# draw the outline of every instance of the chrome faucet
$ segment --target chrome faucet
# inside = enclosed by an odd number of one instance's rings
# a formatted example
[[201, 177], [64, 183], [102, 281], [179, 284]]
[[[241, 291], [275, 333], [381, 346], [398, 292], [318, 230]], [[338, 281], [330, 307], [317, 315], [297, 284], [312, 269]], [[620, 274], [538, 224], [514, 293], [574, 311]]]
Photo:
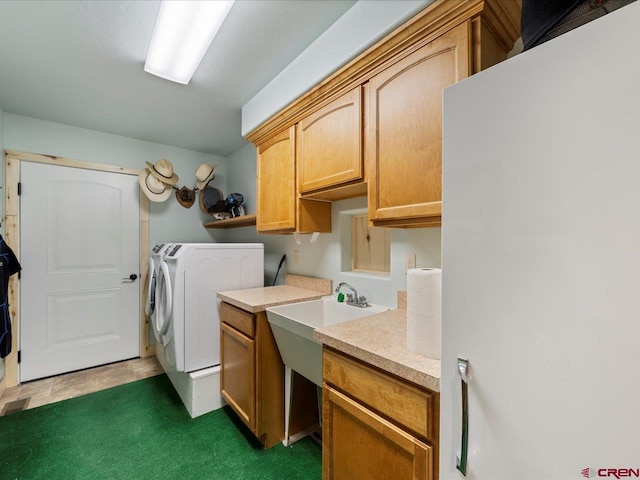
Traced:
[[364, 296], [358, 296], [357, 290], [346, 282], [342, 282], [338, 284], [334, 292], [338, 294], [342, 286], [346, 287], [354, 293], [347, 293], [347, 304], [353, 306], [364, 308], [370, 306]]

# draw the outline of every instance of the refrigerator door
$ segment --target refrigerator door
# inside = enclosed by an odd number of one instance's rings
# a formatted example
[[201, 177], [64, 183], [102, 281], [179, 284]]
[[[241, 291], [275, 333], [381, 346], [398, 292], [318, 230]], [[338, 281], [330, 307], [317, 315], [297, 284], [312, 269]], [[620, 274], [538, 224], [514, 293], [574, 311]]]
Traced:
[[444, 90], [443, 169], [443, 294], [440, 479], [464, 479], [456, 465], [462, 446], [462, 382], [457, 358], [468, 359], [468, 461], [465, 478], [484, 480], [610, 478], [640, 477], [640, 377], [637, 372], [640, 335], [640, 52], [640, 2], [625, 7]]

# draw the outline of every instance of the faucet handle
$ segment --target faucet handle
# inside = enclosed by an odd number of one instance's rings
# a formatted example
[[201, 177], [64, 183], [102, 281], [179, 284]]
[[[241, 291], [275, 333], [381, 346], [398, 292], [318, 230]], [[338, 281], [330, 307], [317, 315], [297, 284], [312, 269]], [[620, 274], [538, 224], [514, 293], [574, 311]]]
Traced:
[[368, 307], [370, 306], [365, 296], [360, 296], [358, 302], [357, 302], [359, 306], [364, 307]]
[[354, 300], [353, 295], [354, 294], [349, 293], [348, 292], [346, 296], [347, 298], [347, 303], [353, 303]]

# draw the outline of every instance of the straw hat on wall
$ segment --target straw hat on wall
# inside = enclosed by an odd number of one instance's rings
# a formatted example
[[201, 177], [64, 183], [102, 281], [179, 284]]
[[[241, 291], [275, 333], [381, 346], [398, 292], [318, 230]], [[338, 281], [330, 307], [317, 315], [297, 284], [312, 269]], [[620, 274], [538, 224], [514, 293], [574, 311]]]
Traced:
[[144, 169], [138, 174], [138, 182], [144, 194], [148, 197], [150, 201], [157, 202], [162, 202], [168, 199], [172, 191], [172, 187], [160, 181], [148, 170]]
[[173, 166], [169, 160], [165, 159], [159, 159], [155, 165], [148, 162], [145, 162], [149, 171], [160, 181], [164, 183], [172, 186], [176, 184], [179, 179], [178, 175], [174, 173]]
[[203, 190], [207, 184], [215, 178], [214, 173], [217, 167], [217, 165], [212, 166], [204, 163], [197, 167], [195, 174], [198, 180], [196, 183], [196, 188], [199, 190]]

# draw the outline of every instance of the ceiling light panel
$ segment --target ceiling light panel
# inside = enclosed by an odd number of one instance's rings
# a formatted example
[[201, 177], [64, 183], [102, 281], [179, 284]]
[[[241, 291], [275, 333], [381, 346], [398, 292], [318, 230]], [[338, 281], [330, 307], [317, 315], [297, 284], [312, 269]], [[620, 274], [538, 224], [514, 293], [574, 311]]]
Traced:
[[188, 84], [198, 66], [233, 4], [235, 0], [188, 1], [164, 0], [161, 5], [145, 64], [144, 70], [154, 75], [182, 84]]

